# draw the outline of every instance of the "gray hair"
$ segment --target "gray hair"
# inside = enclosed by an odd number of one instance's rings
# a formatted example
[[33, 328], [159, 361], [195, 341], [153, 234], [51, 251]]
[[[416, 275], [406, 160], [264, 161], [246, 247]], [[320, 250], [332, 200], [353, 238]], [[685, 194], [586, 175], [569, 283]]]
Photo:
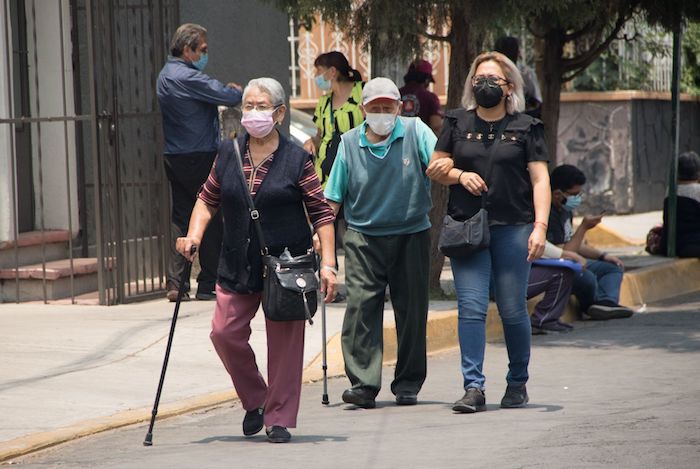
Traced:
[[462, 105], [468, 110], [476, 109], [477, 106], [473, 92], [472, 85], [472, 79], [479, 65], [484, 62], [492, 61], [498, 64], [503, 72], [507, 81], [514, 87], [509, 99], [506, 99], [506, 110], [508, 114], [512, 114], [523, 111], [525, 107], [525, 103], [523, 87], [523, 79], [519, 70], [513, 62], [503, 54], [496, 52], [485, 52], [476, 57], [472, 64], [464, 85], [464, 90], [462, 100]]
[[184, 47], [189, 46], [194, 52], [199, 46], [200, 40], [207, 35], [207, 30], [203, 27], [197, 24], [189, 23], [185, 23], [178, 27], [172, 38], [170, 46], [170, 54], [174, 57], [181, 57], [184, 52]]
[[250, 80], [244, 89], [242, 99], [245, 102], [246, 96], [251, 89], [255, 88], [268, 95], [273, 106], [278, 107], [276, 106], [284, 105], [286, 101], [286, 95], [282, 86], [277, 80], [267, 77], [263, 77]]

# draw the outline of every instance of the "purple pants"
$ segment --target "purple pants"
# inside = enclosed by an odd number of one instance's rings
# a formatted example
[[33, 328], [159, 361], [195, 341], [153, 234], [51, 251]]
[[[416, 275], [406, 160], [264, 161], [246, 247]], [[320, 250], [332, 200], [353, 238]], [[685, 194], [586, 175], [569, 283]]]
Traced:
[[277, 425], [290, 428], [295, 428], [300, 401], [302, 379], [305, 321], [278, 322], [266, 320], [266, 325], [268, 356], [268, 384], [266, 384], [257, 366], [255, 355], [249, 343], [249, 339], [251, 332], [250, 323], [259, 308], [261, 297], [260, 293], [248, 294], [239, 294], [222, 289], [217, 284], [216, 289], [217, 298], [210, 337], [215, 349], [231, 378], [244, 409], [248, 411], [261, 407], [265, 407], [264, 422], [266, 426]]
[[540, 326], [545, 323], [550, 322], [556, 322], [562, 315], [571, 294], [575, 273], [573, 270], [567, 268], [532, 265], [528, 281], [527, 298], [529, 299], [544, 292], [544, 298], [535, 306], [535, 310], [531, 317], [531, 324], [535, 326]]

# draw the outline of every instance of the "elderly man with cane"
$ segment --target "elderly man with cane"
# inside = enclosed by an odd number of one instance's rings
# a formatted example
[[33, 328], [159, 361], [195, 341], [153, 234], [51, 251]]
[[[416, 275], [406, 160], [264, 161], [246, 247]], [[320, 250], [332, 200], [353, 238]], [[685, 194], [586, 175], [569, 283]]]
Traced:
[[342, 331], [342, 347], [346, 371], [352, 386], [342, 394], [343, 401], [364, 408], [373, 408], [381, 386], [383, 317], [385, 291], [388, 284], [395, 314], [398, 339], [398, 359], [391, 389], [398, 405], [414, 405], [426, 375], [426, 326], [428, 306], [429, 239], [430, 182], [425, 174], [436, 140], [434, 132], [418, 118], [399, 117], [401, 110], [401, 96], [397, 87], [391, 80], [379, 77], [368, 82], [362, 91], [362, 108], [367, 120], [343, 135], [324, 194], [336, 212], [343, 203], [348, 227], [345, 237], [347, 298], [347, 306]]

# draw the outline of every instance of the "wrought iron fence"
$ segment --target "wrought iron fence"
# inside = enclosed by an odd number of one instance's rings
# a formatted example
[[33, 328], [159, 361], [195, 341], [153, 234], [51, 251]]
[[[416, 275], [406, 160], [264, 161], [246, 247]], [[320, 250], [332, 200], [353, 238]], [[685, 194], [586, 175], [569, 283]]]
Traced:
[[74, 303], [86, 289], [96, 291], [100, 304], [122, 303], [157, 294], [165, 288], [165, 265], [170, 240], [168, 190], [162, 168], [162, 134], [154, 87], [157, 75], [165, 60], [169, 38], [179, 22], [178, 0], [0, 0], [3, 16], [1, 41], [6, 45], [0, 69], [5, 99], [0, 101], [0, 144], [8, 155], [0, 161], [7, 169], [0, 201], [0, 291], [3, 301], [48, 300], [67, 295]]

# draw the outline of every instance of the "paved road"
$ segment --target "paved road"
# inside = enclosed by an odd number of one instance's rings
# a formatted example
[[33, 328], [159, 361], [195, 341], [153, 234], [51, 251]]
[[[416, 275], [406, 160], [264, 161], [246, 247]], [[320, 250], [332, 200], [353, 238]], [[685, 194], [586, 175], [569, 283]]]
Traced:
[[527, 409], [501, 410], [497, 405], [503, 392], [507, 353], [503, 344], [488, 344], [486, 365], [488, 412], [471, 415], [452, 414], [450, 403], [461, 396], [458, 353], [452, 351], [430, 357], [429, 376], [417, 407], [396, 407], [388, 390], [389, 367], [385, 368], [386, 385], [379, 398], [377, 410], [352, 409], [338, 401], [347, 380], [338, 378], [330, 382], [331, 406], [320, 405], [321, 385], [305, 385], [298, 429], [294, 430], [292, 444], [268, 445], [263, 435], [246, 440], [240, 433], [241, 409], [236, 404], [158, 422], [152, 448], [142, 447], [145, 426], [132, 427], [91, 437], [11, 462], [21, 468], [59, 468], [185, 468], [198, 467], [359, 468], [412, 467], [581, 468], [697, 468], [700, 460], [700, 381], [697, 374], [700, 361], [700, 294], [649, 307], [649, 312], [628, 319], [609, 322], [579, 322], [572, 334], [534, 337], [530, 387], [531, 403]]

